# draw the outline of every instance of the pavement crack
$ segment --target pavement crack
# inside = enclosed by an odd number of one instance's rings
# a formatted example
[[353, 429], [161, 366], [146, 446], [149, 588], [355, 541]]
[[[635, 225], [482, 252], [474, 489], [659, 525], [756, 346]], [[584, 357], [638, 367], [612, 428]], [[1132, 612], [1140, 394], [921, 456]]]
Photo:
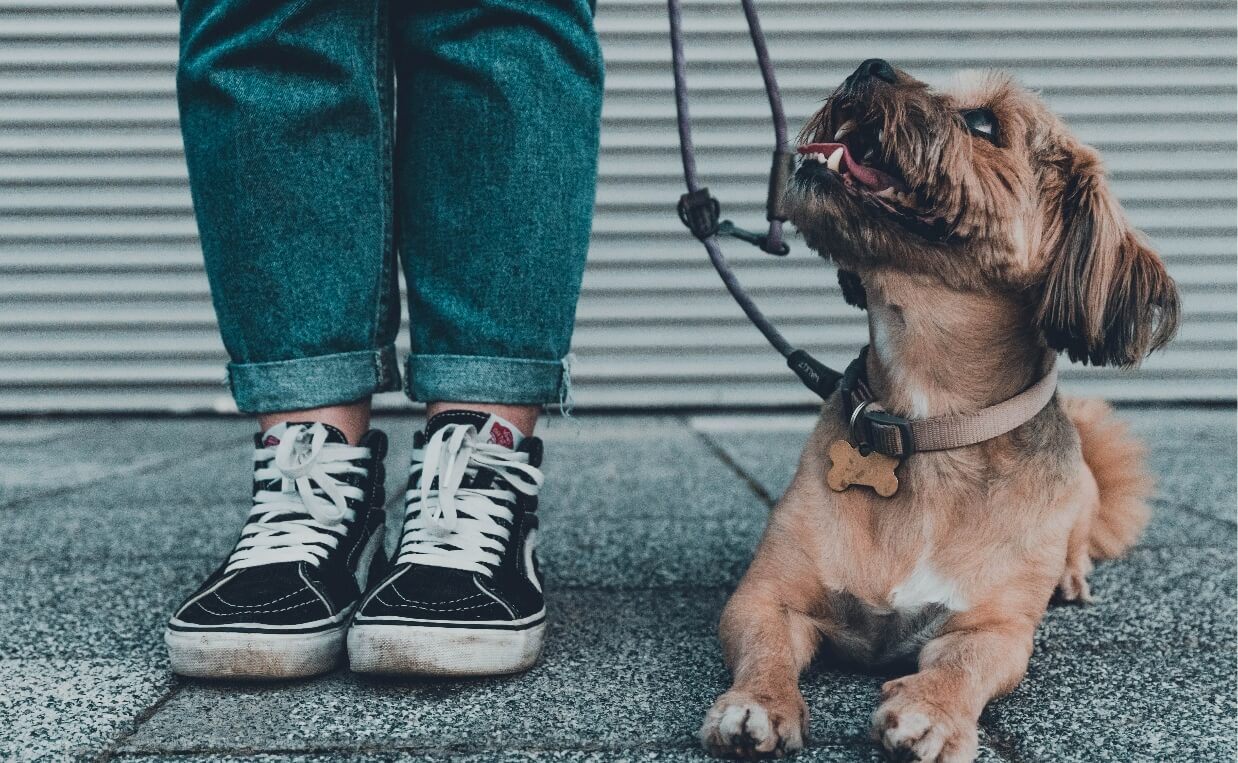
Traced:
[[752, 493], [765, 504], [767, 508], [773, 508], [776, 501], [760, 482], [741, 467], [721, 445], [706, 433], [691, 426], [690, 422], [684, 419], [684, 424], [711, 453], [722, 462], [737, 476], [744, 482]]
[[[1216, 516], [1200, 510], [1193, 505], [1185, 502], [1177, 501], [1167, 502], [1169, 508], [1190, 514], [1195, 517], [1219, 524], [1231, 529], [1238, 527], [1238, 521], [1224, 517]], [[1153, 514], [1157, 513], [1159, 507], [1151, 499], [1148, 503], [1152, 510]]]
[[146, 708], [134, 718], [130, 729], [116, 738], [107, 748], [94, 758], [95, 763], [107, 763], [113, 760], [122, 746], [135, 736], [142, 726], [156, 714], [159, 710], [185, 687], [187, 683], [173, 673], [171, 686], [156, 701]]

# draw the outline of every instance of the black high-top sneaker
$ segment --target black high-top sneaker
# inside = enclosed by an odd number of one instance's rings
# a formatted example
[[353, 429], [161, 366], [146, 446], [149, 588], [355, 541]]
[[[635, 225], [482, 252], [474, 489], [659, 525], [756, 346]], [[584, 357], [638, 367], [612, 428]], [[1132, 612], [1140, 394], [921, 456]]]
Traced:
[[388, 444], [384, 433], [371, 429], [354, 448], [339, 430], [324, 424], [287, 423], [255, 436], [253, 506], [232, 553], [175, 612], [164, 635], [174, 672], [197, 677], [285, 678], [308, 676], [329, 671], [339, 662], [350, 617], [373, 569], [376, 578], [385, 569], [383, 459]]
[[517, 672], [534, 665], [541, 651], [545, 627], [545, 610], [540, 572], [535, 554], [538, 526], [536, 498], [544, 477], [539, 469], [543, 444], [535, 437], [522, 437], [516, 428], [498, 417], [470, 411], [449, 411], [430, 418], [424, 433], [417, 433], [406, 501], [406, 514], [398, 554], [391, 572], [367, 593], [353, 620], [347, 643], [352, 670], [368, 673], [450, 676], [489, 675]]

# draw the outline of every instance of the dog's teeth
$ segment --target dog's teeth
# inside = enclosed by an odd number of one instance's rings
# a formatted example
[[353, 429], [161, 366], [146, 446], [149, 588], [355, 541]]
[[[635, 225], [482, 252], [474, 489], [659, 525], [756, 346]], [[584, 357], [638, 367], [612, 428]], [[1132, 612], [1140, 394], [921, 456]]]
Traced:
[[839, 172], [840, 165], [844, 150], [841, 146], [834, 150], [827, 159], [827, 165], [829, 169], [835, 172]]
[[861, 161], [867, 162], [875, 157], [875, 149], [869, 148], [864, 155]]
[[877, 197], [885, 199], [894, 199], [896, 193], [892, 185], [875, 194]]
[[814, 155], [815, 160], [820, 163], [825, 164], [827, 160], [827, 158], [823, 152], [819, 152]]
[[884, 143], [884, 128], [878, 130], [877, 137], [877, 142], [879, 145]]
[[856, 127], [856, 122], [853, 118], [841, 125], [834, 135], [834, 141], [839, 141], [846, 135]]

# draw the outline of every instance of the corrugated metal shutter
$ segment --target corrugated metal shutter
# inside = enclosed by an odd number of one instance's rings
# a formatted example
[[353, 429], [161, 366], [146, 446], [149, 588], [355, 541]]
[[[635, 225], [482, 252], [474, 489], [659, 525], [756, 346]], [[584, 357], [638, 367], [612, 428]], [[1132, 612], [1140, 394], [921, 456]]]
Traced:
[[[226, 408], [221, 351], [199, 262], [174, 106], [176, 15], [171, 0], [0, 0], [0, 411]], [[1079, 133], [1102, 150], [1130, 216], [1156, 241], [1184, 291], [1185, 321], [1178, 341], [1134, 374], [1069, 368], [1069, 388], [1124, 399], [1233, 399], [1235, 391], [1236, 144], [1235, 139], [1235, 7], [1232, 2], [1137, 0], [765, 0], [759, 3], [794, 127], [860, 59], [883, 56], [934, 82], [965, 66], [1007, 67], [1045, 95]], [[601, 0], [597, 18], [608, 60], [608, 88], [594, 246], [579, 313], [577, 401], [586, 406], [710, 405], [786, 405], [811, 401], [726, 296], [698, 246], [676, 221], [672, 208], [680, 192], [664, 3], [659, 0]], [[760, 221], [771, 130], [737, 1], [689, 1], [687, 12], [694, 114], [703, 175], [737, 221]], [[742, 279], [790, 337], [842, 364], [863, 341], [862, 316], [841, 303], [830, 272], [801, 246], [785, 261], [730, 246]]]

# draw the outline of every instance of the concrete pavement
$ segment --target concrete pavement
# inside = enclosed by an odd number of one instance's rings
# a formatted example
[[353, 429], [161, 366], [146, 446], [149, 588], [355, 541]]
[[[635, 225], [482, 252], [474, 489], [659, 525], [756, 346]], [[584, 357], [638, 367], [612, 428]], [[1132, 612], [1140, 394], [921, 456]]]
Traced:
[[[0, 760], [269, 760], [661, 761], [706, 760], [694, 738], [703, 713], [728, 681], [715, 638], [716, 617], [760, 535], [769, 501], [786, 487], [812, 416], [755, 416], [550, 418], [546, 430], [548, 483], [543, 496], [551, 627], [544, 661], [524, 676], [456, 682], [366, 680], [342, 670], [320, 679], [271, 685], [220, 684], [178, 679], [168, 672], [160, 632], [170, 608], [228, 552], [248, 504], [249, 423], [240, 419], [160, 419], [9, 420], [0, 428]], [[1129, 409], [1121, 411], [1149, 441], [1161, 483], [1153, 525], [1127, 558], [1101, 565], [1091, 579], [1096, 605], [1052, 608], [1040, 631], [1029, 675], [1013, 695], [992, 705], [982, 718], [982, 761], [1232, 761], [1238, 751], [1235, 724], [1235, 422], [1233, 409]], [[813, 669], [802, 682], [812, 715], [812, 744], [800, 761], [880, 761], [866, 731], [882, 676], [821, 667]], [[388, 487], [397, 516], [415, 420], [387, 416], [377, 423], [394, 437]]]

